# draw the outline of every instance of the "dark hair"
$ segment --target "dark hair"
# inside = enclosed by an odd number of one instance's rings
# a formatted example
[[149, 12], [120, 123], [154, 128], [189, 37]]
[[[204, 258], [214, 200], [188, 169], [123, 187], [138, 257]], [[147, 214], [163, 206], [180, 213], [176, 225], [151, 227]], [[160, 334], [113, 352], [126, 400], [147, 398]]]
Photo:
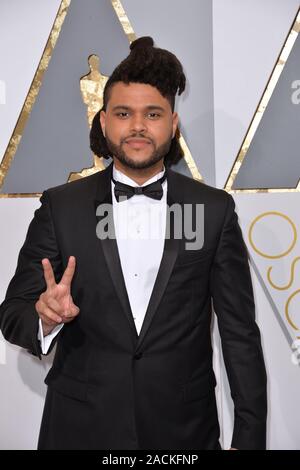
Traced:
[[[184, 91], [186, 80], [181, 63], [174, 54], [166, 50], [154, 47], [154, 43], [152, 37], [142, 37], [131, 43], [130, 47], [131, 53], [116, 68], [106, 83], [103, 94], [103, 106], [102, 110], [106, 110], [112, 86], [117, 82], [150, 84], [159, 90], [159, 91], [170, 103], [172, 111], [174, 111], [175, 99], [176, 93], [180, 94]], [[100, 125], [100, 110], [94, 117], [90, 133], [90, 148], [97, 156], [107, 158], [111, 157], [107, 144]], [[179, 142], [179, 132], [177, 128], [176, 133], [171, 143], [170, 149], [164, 160], [165, 164], [168, 166], [175, 164], [182, 158], [184, 154]]]

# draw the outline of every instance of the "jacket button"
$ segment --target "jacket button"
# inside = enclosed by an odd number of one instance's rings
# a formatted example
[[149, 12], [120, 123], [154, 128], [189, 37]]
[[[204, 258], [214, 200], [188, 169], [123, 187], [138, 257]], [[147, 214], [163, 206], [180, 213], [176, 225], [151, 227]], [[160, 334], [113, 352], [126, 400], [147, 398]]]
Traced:
[[135, 358], [136, 360], [141, 358], [143, 354], [142, 352], [138, 352], [140, 353], [136, 353], [134, 356], [134, 360]]

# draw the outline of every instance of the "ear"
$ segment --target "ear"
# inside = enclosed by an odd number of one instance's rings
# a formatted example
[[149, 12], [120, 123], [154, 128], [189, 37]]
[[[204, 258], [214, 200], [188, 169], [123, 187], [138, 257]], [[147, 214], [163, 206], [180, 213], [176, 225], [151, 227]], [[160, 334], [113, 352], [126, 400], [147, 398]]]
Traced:
[[105, 111], [101, 110], [100, 115], [100, 123], [102, 130], [102, 132], [105, 138], [105, 127], [106, 115]]
[[172, 124], [173, 132], [172, 137], [173, 139], [176, 133], [176, 130], [178, 126], [179, 120], [178, 113], [176, 112], [174, 112], [172, 116]]

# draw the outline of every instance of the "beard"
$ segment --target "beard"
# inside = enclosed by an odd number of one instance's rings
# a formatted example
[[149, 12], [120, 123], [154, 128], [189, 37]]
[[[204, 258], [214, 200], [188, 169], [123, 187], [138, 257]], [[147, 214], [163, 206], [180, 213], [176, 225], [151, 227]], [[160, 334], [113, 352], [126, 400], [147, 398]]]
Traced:
[[[153, 152], [147, 157], [142, 161], [138, 161], [133, 157], [126, 153], [123, 148], [123, 144], [126, 139], [122, 139], [119, 145], [116, 144], [110, 140], [107, 134], [105, 138], [106, 140], [107, 146], [112, 156], [113, 156], [117, 159], [125, 166], [132, 169], [145, 169], [149, 168], [157, 163], [165, 157], [169, 151], [171, 145], [172, 139], [172, 132], [170, 136], [164, 143], [157, 147], [155, 143], [152, 139], [146, 138], [150, 140], [153, 147]], [[135, 135], [129, 137], [133, 138], [144, 138], [144, 135]]]

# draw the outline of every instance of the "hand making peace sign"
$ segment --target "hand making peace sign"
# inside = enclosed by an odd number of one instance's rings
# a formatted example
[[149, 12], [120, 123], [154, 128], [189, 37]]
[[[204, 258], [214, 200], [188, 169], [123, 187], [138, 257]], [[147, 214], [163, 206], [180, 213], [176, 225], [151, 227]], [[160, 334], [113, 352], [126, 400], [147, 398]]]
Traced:
[[38, 301], [36, 302], [35, 307], [42, 322], [44, 337], [54, 329], [54, 327], [62, 323], [67, 323], [73, 320], [78, 315], [80, 310], [73, 302], [71, 294], [71, 283], [75, 270], [76, 260], [74, 256], [69, 256], [68, 264], [60, 281], [57, 285], [51, 264], [48, 258], [41, 259], [44, 271], [44, 276], [47, 288], [40, 296]]

